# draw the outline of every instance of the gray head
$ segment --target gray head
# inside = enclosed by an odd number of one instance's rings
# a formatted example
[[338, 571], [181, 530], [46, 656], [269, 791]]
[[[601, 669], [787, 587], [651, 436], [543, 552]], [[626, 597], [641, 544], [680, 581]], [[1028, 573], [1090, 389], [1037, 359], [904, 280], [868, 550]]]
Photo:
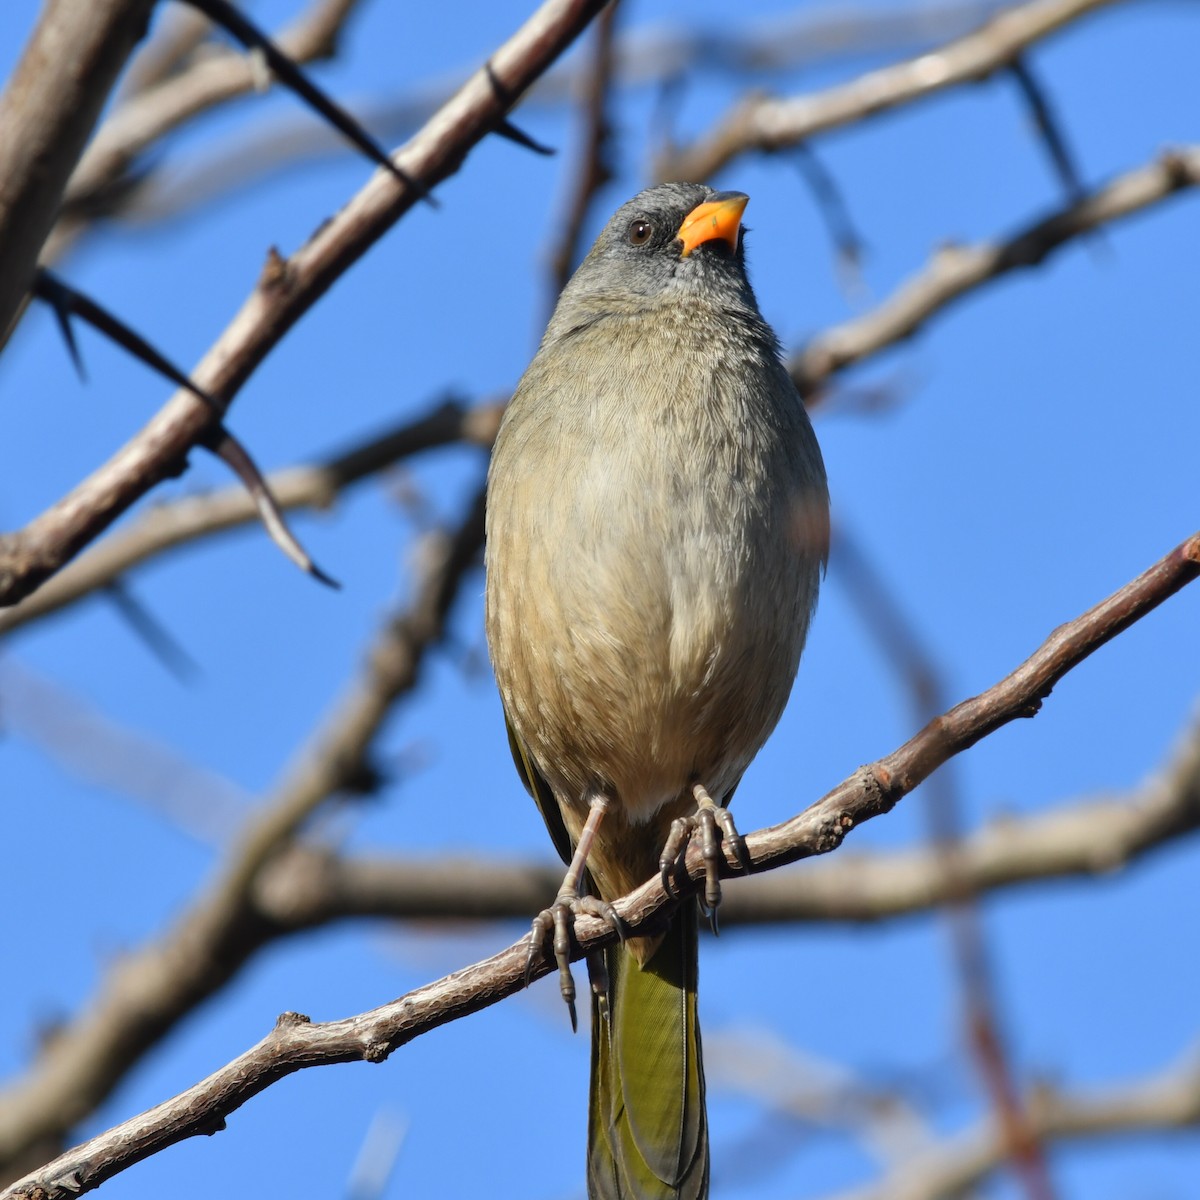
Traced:
[[643, 191], [617, 210], [563, 292], [562, 301], [571, 307], [599, 301], [620, 308], [647, 306], [664, 299], [683, 299], [689, 294], [705, 297], [712, 302], [757, 310], [745, 271], [743, 233], [739, 218], [749, 198], [738, 192], [719, 192], [698, 183], [667, 183]]

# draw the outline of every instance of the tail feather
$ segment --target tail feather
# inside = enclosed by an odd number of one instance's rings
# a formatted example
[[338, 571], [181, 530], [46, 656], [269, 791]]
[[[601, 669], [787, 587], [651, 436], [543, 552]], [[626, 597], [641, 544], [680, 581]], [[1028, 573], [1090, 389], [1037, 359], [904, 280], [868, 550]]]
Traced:
[[588, 1171], [588, 1188], [590, 1200], [702, 1200], [708, 1193], [709, 1164], [705, 1093], [696, 998], [698, 955], [697, 910], [687, 904], [644, 968], [620, 945], [606, 952], [610, 988], [606, 1014], [594, 1000]]

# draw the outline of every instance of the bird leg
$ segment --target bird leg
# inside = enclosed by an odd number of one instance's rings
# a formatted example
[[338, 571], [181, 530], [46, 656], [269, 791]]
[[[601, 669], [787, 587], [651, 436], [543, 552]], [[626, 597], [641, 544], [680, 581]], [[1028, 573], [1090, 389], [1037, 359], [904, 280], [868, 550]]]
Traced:
[[671, 872], [678, 867], [692, 837], [698, 834], [705, 866], [705, 885], [702, 907], [709, 919], [713, 932], [717, 932], [717, 909], [721, 901], [720, 870], [722, 860], [720, 845], [722, 839], [728, 842], [738, 866], [745, 871], [750, 871], [751, 863], [744, 840], [738, 832], [729, 810], [715, 801], [701, 783], [692, 787], [697, 806], [694, 814], [674, 819], [660, 858], [661, 877], [664, 888], [671, 891]]
[[535, 917], [532, 924], [529, 954], [526, 966], [526, 980], [528, 985], [538, 948], [544, 946], [551, 933], [554, 956], [559, 969], [560, 991], [569, 1011], [573, 1031], [577, 1029], [577, 1017], [575, 1005], [576, 991], [570, 968], [572, 933], [575, 918], [582, 914], [603, 917], [624, 941], [625, 927], [612, 905], [600, 898], [581, 894], [580, 887], [589, 854], [601, 821], [610, 804], [608, 797], [593, 795], [589, 802], [589, 813], [578, 841], [574, 854], [554, 903]]

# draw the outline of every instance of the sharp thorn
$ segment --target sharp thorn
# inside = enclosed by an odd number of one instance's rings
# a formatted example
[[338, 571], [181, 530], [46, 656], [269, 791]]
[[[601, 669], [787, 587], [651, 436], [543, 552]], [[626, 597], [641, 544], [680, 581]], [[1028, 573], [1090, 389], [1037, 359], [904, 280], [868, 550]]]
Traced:
[[84, 294], [71, 287], [43, 268], [35, 278], [34, 293], [53, 305], [61, 323], [65, 323], [65, 314], [77, 316], [135, 357], [178, 386], [188, 390], [208, 405], [215, 415], [220, 416], [220, 408], [213, 396], [201, 388], [136, 331]]
[[494, 127], [494, 132], [507, 139], [540, 155], [547, 156], [552, 156], [556, 154], [556, 150], [537, 141], [516, 126], [506, 118], [501, 118]]
[[375, 163], [387, 171], [431, 206], [438, 207], [436, 200], [414, 179], [401, 170], [382, 147], [363, 127], [359, 122], [315, 85], [301, 68], [275, 45], [273, 41], [227, 0], [187, 0], [191, 5], [223, 28], [236, 40], [248, 49], [259, 54], [275, 77]]
[[272, 539], [291, 561], [320, 582], [335, 589], [340, 589], [340, 584], [316, 565], [291, 532], [276, 501], [259, 469], [243, 446], [223, 425], [218, 425], [201, 443], [230, 467], [250, 493], [258, 509], [260, 518]]
[[50, 305], [74, 366], [81, 380], [86, 382], [87, 377], [71, 323], [71, 307], [67, 289], [57, 278], [44, 269], [39, 269], [35, 275], [32, 292]]

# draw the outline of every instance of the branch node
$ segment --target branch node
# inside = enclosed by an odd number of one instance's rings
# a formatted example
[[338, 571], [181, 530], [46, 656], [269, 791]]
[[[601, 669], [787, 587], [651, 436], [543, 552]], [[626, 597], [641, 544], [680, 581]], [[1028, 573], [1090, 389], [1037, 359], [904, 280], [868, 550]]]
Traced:
[[292, 274], [289, 262], [273, 244], [268, 250], [258, 283], [259, 290], [266, 293], [277, 293], [288, 289]]
[[[890, 771], [879, 762], [860, 767], [857, 773], [862, 783], [863, 791], [868, 795], [867, 810], [873, 814], [882, 814], [890, 811], [907, 790], [901, 785], [897, 785]], [[839, 840], [854, 822], [851, 814], [843, 812], [839, 816], [836, 826], [840, 831]]]
[[196, 1130], [197, 1134], [210, 1137], [227, 1130], [227, 1123], [224, 1116], [217, 1114], [211, 1120], [200, 1126]]
[[392, 1052], [392, 1045], [387, 1039], [373, 1039], [364, 1043], [363, 1048], [363, 1057], [366, 1062], [377, 1064], [386, 1060]]
[[295, 1011], [285, 1011], [276, 1019], [275, 1030], [294, 1028], [300, 1026], [313, 1024], [310, 1017]]

